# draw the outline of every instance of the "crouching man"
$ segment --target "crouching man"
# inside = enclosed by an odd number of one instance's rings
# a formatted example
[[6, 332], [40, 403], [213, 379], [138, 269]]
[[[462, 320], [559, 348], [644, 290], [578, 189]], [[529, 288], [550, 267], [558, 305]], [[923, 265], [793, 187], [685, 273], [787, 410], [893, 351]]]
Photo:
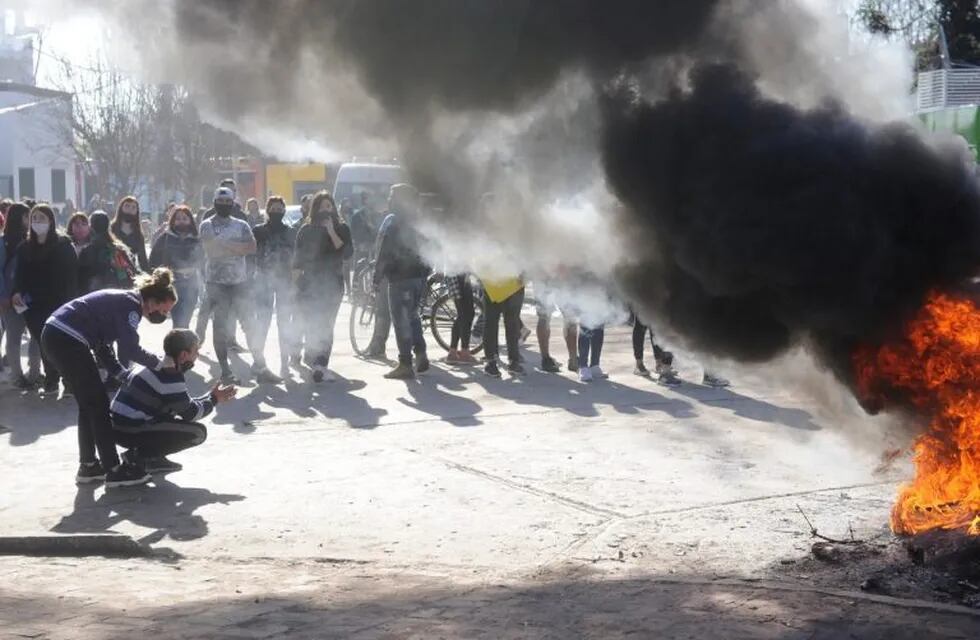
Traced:
[[192, 368], [197, 358], [200, 341], [192, 330], [176, 329], [168, 333], [163, 344], [165, 357], [158, 370], [138, 366], [113, 398], [110, 408], [116, 445], [127, 449], [122, 456], [125, 461], [143, 467], [147, 473], [179, 471], [183, 466], [169, 460], [166, 456], [199, 445], [205, 441], [207, 434], [206, 427], [197, 421], [210, 414], [216, 405], [234, 398], [236, 387], [216, 385], [205, 397], [193, 398], [189, 395], [184, 374]]

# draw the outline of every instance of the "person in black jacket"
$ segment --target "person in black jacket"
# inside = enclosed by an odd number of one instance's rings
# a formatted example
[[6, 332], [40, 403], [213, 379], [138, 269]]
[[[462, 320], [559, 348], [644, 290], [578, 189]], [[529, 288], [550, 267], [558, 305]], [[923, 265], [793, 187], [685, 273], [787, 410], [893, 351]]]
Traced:
[[173, 328], [188, 328], [200, 294], [200, 273], [204, 264], [204, 256], [193, 214], [187, 205], [179, 205], [171, 211], [165, 232], [158, 237], [153, 244], [149, 259], [152, 268], [167, 267], [173, 272], [175, 279], [174, 283], [178, 296], [178, 301], [172, 311]]
[[[58, 233], [54, 213], [50, 206], [42, 203], [34, 206], [31, 212], [29, 240], [18, 248], [17, 255], [18, 262], [11, 304], [16, 308], [26, 308], [23, 315], [32, 338], [40, 342], [43, 325], [54, 311], [77, 295], [77, 261], [71, 241]], [[43, 388], [44, 393], [57, 393], [61, 375], [42, 351], [45, 378]]]
[[[412, 218], [418, 210], [419, 198], [417, 190], [409, 184], [398, 184], [391, 187], [389, 199], [389, 214], [379, 230], [378, 248], [374, 278], [376, 288], [386, 279], [388, 286], [388, 304], [399, 353], [399, 364], [384, 376], [390, 379], [409, 379], [428, 370], [429, 366], [421, 323], [420, 306], [430, 268], [420, 256], [421, 239], [412, 226]], [[416, 366], [413, 370], [413, 350], [416, 357]]]
[[132, 196], [126, 196], [120, 202], [110, 229], [115, 237], [127, 246], [132, 254], [137, 258], [139, 269], [145, 272], [149, 270], [150, 266], [146, 251], [146, 241], [141, 227], [139, 202]]
[[257, 323], [256, 330], [256, 348], [264, 350], [274, 308], [275, 309], [280, 350], [281, 374], [285, 379], [289, 377], [289, 356], [294, 352], [293, 329], [293, 289], [290, 275], [296, 238], [295, 230], [283, 222], [286, 209], [285, 200], [280, 196], [271, 196], [266, 203], [267, 222], [258, 225], [253, 230], [257, 245], [256, 262], [255, 294]]
[[97, 210], [91, 214], [89, 221], [91, 229], [91, 242], [78, 254], [78, 281], [80, 292], [85, 293], [108, 288], [119, 288], [126, 289], [132, 287], [138, 271], [136, 260], [127, 246], [115, 239], [110, 230], [109, 216], [103, 211]]
[[0, 246], [0, 316], [6, 331], [6, 343], [5, 354], [10, 371], [11, 381], [15, 387], [21, 390], [33, 389], [40, 378], [40, 345], [36, 340], [30, 339], [28, 351], [28, 375], [24, 375], [21, 360], [21, 348], [22, 336], [27, 329], [24, 317], [12, 307], [11, 298], [16, 278], [18, 248], [27, 241], [30, 209], [23, 202], [15, 202], [8, 208], [3, 235], [3, 242]]
[[353, 253], [353, 245], [349, 227], [340, 220], [339, 213], [332, 197], [327, 191], [319, 191], [311, 202], [309, 219], [300, 229], [297, 235], [293, 267], [299, 299], [303, 301], [302, 316], [305, 323], [306, 347], [306, 361], [314, 369], [313, 378], [315, 382], [334, 381], [334, 377], [328, 370], [333, 341], [334, 327], [344, 291], [344, 260], [349, 259]]

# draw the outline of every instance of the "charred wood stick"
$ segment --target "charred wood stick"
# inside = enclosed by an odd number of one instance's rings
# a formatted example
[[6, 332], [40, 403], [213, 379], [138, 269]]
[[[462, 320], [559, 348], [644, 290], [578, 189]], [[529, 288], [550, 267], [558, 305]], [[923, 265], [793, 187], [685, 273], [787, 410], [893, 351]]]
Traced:
[[806, 522], [810, 529], [811, 536], [825, 541], [830, 543], [852, 545], [859, 544], [863, 544], [868, 541], [861, 539], [855, 539], [853, 536], [853, 530], [851, 530], [851, 540], [836, 539], [820, 534], [802, 509], [799, 504], [795, 504], [798, 510]]

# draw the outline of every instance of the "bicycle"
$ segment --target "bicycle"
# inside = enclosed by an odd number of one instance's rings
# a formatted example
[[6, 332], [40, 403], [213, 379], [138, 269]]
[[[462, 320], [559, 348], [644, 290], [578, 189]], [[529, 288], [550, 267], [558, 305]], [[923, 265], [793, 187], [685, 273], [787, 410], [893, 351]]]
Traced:
[[[374, 261], [363, 258], [355, 266], [351, 285], [350, 296], [351, 312], [349, 322], [349, 334], [353, 351], [360, 356], [367, 356], [374, 333], [376, 323], [377, 293], [374, 287]], [[424, 331], [435, 322], [434, 310], [438, 301], [447, 296], [445, 283], [442, 274], [435, 273], [428, 277], [420, 306], [420, 313]], [[439, 322], [444, 322], [446, 318], [441, 318]]]

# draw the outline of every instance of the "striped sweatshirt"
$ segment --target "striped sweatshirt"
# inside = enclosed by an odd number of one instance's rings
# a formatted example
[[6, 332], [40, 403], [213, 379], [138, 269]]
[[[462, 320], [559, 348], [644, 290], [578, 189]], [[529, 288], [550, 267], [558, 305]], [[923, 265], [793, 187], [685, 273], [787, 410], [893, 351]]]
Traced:
[[173, 367], [172, 361], [168, 358], [164, 360], [163, 368], [156, 370], [144, 367], [137, 367], [116, 394], [111, 404], [110, 410], [114, 427], [123, 430], [138, 428], [148, 423], [170, 420], [197, 421], [211, 413], [215, 404], [209, 395], [193, 398], [189, 395], [184, 375]]

